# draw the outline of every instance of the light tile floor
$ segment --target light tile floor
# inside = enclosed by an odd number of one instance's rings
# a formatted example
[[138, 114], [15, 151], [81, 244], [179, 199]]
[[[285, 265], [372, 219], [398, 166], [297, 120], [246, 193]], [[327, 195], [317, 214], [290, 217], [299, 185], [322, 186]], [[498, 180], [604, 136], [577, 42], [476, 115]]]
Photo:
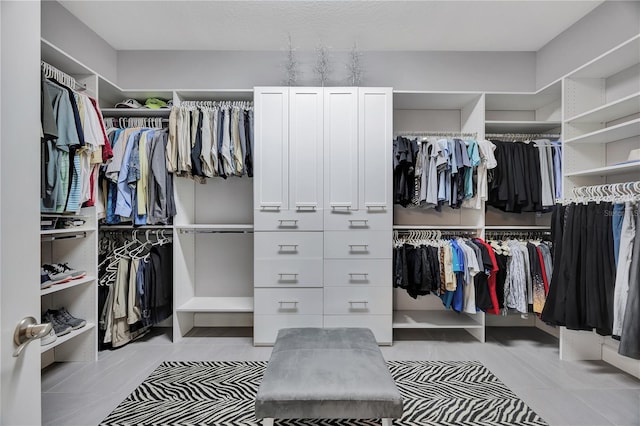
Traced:
[[[393, 346], [381, 348], [386, 360], [479, 360], [552, 426], [589, 425], [640, 425], [640, 380], [633, 377], [601, 361], [566, 362], [558, 360], [558, 340], [535, 328], [487, 328], [487, 343], [480, 343], [462, 330], [395, 330]], [[164, 360], [269, 360], [271, 347], [252, 347], [251, 329], [196, 329], [180, 344], [172, 344], [168, 330], [159, 329], [145, 338], [117, 350], [100, 352], [98, 361], [93, 363], [60, 363], [48, 367], [42, 371], [42, 417], [44, 425], [87, 426], [98, 425], [117, 405]]]

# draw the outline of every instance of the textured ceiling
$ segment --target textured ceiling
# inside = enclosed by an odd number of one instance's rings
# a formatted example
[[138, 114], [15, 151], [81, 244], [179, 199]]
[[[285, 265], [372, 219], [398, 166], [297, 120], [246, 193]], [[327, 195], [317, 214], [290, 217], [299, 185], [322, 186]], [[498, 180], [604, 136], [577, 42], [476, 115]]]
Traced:
[[349, 50], [355, 41], [361, 50], [512, 51], [536, 51], [603, 2], [600, 1], [282, 1], [60, 1], [60, 3], [117, 50], [283, 50], [287, 44], [287, 34], [291, 34], [294, 48], [305, 50], [314, 49], [320, 42], [334, 50]]

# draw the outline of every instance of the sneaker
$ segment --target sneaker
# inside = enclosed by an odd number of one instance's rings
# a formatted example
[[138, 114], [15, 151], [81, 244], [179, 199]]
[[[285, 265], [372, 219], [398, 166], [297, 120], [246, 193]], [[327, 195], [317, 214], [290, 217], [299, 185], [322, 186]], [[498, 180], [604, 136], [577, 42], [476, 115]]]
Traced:
[[71, 279], [78, 279], [82, 278], [86, 276], [86, 271], [76, 270], [69, 267], [67, 263], [58, 263], [50, 265], [57, 271], [62, 274], [66, 274]]
[[45, 312], [42, 318], [42, 322], [47, 322], [52, 324], [55, 333], [57, 337], [62, 336], [71, 332], [72, 331], [72, 327], [66, 323], [60, 320], [59, 316], [53, 315], [51, 310], [47, 310], [49, 311]]
[[48, 272], [43, 268], [42, 270], [41, 268], [41, 290], [44, 289], [48, 288], [55, 284], [58, 284], [70, 281], [72, 279], [68, 276], [62, 276], [59, 278], [54, 280]]
[[138, 109], [143, 107], [141, 103], [138, 101], [134, 99], [127, 99], [120, 102], [115, 105], [115, 108], [129, 108]]
[[68, 313], [67, 309], [63, 307], [56, 311], [50, 311], [60, 319], [60, 321], [65, 323], [72, 327], [73, 330], [76, 330], [85, 326], [86, 324], [86, 320], [77, 318]]
[[61, 267], [57, 267], [53, 264], [43, 264], [42, 269], [48, 273], [50, 280], [57, 284], [70, 281], [71, 279], [70, 274], [64, 272]]
[[40, 341], [41, 346], [45, 346], [51, 344], [57, 340], [57, 336], [52, 328], [49, 334], [41, 338]]

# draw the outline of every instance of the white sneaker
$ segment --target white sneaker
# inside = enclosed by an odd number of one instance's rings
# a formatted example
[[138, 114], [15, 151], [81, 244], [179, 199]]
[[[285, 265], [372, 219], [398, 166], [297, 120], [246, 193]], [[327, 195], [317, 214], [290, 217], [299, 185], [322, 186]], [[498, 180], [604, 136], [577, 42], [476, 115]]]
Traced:
[[41, 338], [40, 341], [41, 346], [45, 346], [51, 344], [57, 340], [57, 336], [52, 328], [49, 334]]

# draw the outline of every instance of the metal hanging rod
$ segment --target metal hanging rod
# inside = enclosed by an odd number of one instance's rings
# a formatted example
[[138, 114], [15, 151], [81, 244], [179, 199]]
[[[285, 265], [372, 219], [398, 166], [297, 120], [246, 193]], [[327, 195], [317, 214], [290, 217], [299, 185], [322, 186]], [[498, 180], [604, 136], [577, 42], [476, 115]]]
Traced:
[[78, 83], [75, 78], [74, 78], [51, 65], [41, 60], [41, 67], [44, 74], [46, 78], [50, 78], [55, 80], [62, 84], [63, 84], [74, 90], [78, 91], [82, 91], [86, 90], [86, 85]]
[[546, 139], [558, 139], [562, 136], [560, 134], [550, 133], [543, 133], [539, 134], [531, 133], [487, 133], [484, 138], [506, 139], [515, 140], [513, 139], [523, 140]]
[[494, 239], [514, 238], [525, 239], [533, 239], [537, 238], [551, 235], [551, 230], [535, 230], [525, 231], [503, 230], [492, 230], [486, 232], [485, 236], [487, 240]]
[[80, 232], [82, 233], [78, 233], [71, 235], [52, 235], [42, 236], [41, 238], [41, 242], [49, 242], [59, 240], [72, 239], [76, 239], [85, 238], [87, 234], [86, 232]]
[[226, 108], [235, 107], [243, 109], [253, 109], [253, 101], [229, 101], [197, 100], [193, 101], [187, 100], [180, 102], [180, 106], [191, 107], [197, 107]]
[[165, 124], [169, 122], [169, 120], [165, 118], [155, 117], [118, 117], [120, 118], [105, 117], [104, 122], [106, 127], [118, 127], [122, 128], [129, 127], [150, 127], [161, 128]]
[[180, 229], [180, 234], [199, 234], [216, 233], [243, 234], [247, 234], [252, 233], [255, 231], [247, 229], [243, 230], [226, 229], [228, 230], [218, 229], [219, 230], [211, 229]]
[[476, 138], [478, 134], [475, 132], [441, 132], [419, 131], [398, 131], [394, 132], [394, 136], [404, 136], [427, 137], [463, 137]]

